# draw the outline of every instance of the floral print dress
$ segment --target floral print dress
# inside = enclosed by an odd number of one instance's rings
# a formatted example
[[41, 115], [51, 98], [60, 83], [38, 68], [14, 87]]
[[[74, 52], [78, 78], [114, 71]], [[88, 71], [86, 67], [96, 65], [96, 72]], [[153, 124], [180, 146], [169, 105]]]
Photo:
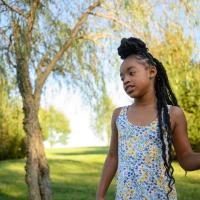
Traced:
[[[116, 121], [118, 132], [118, 168], [116, 176], [117, 183], [116, 190], [116, 195], [115, 200], [167, 200], [167, 193], [169, 190], [168, 183], [169, 179], [165, 174], [165, 170], [164, 163], [162, 157], [162, 144], [159, 136], [158, 119], [155, 120], [146, 126], [140, 126], [132, 124], [128, 121], [127, 114], [128, 106], [124, 106], [121, 110], [119, 115]], [[173, 189], [169, 195], [169, 200], [177, 200], [177, 197], [175, 185], [172, 185]]]

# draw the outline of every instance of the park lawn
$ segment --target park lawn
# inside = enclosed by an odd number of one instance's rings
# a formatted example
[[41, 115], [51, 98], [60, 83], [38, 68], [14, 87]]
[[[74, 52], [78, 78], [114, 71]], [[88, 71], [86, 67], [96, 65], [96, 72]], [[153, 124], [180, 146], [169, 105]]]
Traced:
[[[99, 180], [102, 167], [103, 163], [105, 159], [108, 148], [106, 147], [93, 147], [88, 148], [82, 148], [60, 149], [54, 149], [46, 151], [50, 167], [51, 173], [52, 187], [54, 196], [54, 200], [94, 200], [97, 184]], [[24, 181], [24, 159], [20, 159], [16, 160], [9, 160], [0, 162], [0, 200], [23, 200], [27, 199], [27, 189], [26, 185]], [[176, 185], [178, 196], [178, 200], [200, 200], [200, 170], [191, 172], [188, 172], [186, 178], [184, 172], [177, 163], [173, 163], [174, 169], [175, 169], [174, 176], [176, 181]], [[115, 192], [115, 179], [114, 179], [109, 190], [107, 195], [106, 200], [113, 200]]]

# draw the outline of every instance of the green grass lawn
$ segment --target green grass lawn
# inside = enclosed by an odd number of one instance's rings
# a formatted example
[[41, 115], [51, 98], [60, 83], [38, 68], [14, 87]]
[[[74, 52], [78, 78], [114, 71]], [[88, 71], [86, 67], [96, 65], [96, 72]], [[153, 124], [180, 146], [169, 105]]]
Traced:
[[[94, 200], [95, 196], [96, 188], [99, 180], [102, 167], [108, 148], [101, 147], [93, 148], [84, 148], [62, 149], [47, 150], [47, 155], [50, 167], [51, 173], [52, 186], [54, 195], [54, 200]], [[23, 200], [27, 199], [27, 189], [26, 185], [24, 181], [24, 165], [25, 161], [22, 159], [18, 160], [0, 161], [0, 200]], [[177, 163], [174, 163], [175, 172], [174, 174], [176, 182], [176, 186], [178, 195], [178, 200], [200, 200], [200, 170], [192, 172], [188, 172], [186, 178], [184, 172]], [[113, 200], [115, 191], [115, 179], [114, 179], [109, 189], [106, 200]]]

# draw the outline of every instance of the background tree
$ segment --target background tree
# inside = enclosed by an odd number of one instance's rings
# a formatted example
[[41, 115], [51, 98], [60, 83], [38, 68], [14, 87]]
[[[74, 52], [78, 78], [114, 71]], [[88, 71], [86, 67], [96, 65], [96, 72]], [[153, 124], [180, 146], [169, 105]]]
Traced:
[[63, 144], [67, 144], [67, 142], [68, 136], [71, 130], [69, 126], [69, 122], [63, 114], [59, 112], [53, 107], [52, 106], [47, 110], [48, 109], [43, 109], [41, 108], [39, 112], [39, 118], [42, 129], [42, 132], [44, 140], [48, 140], [48, 141], [50, 144], [52, 148], [54, 144], [59, 143]]
[[24, 142], [24, 133], [22, 127], [22, 121], [23, 115], [21, 110], [20, 101], [15, 98], [12, 94], [13, 87], [15, 87], [15, 84], [10, 80], [8, 75], [7, 70], [5, 70], [1, 64], [0, 65], [1, 72], [0, 75], [0, 160], [6, 159], [9, 158], [19, 158], [24, 156], [24, 147], [25, 149]]
[[199, 91], [200, 87], [197, 83], [199, 82], [199, 77], [200, 67], [199, 69], [200, 64], [198, 60], [194, 60], [192, 55], [194, 48], [195, 50], [195, 45], [194, 41], [190, 36], [186, 38], [183, 34], [183, 31], [180, 26], [173, 26], [169, 30], [165, 32], [165, 40], [158, 45], [154, 50], [155, 54], [163, 61], [164, 66], [166, 66], [170, 81], [173, 88], [178, 98], [181, 107], [184, 109], [188, 123], [188, 128], [189, 138], [193, 148], [196, 151], [200, 151], [200, 135], [199, 137], [200, 127], [198, 122], [197, 122], [200, 118], [200, 112], [199, 107], [200, 99], [200, 95]]

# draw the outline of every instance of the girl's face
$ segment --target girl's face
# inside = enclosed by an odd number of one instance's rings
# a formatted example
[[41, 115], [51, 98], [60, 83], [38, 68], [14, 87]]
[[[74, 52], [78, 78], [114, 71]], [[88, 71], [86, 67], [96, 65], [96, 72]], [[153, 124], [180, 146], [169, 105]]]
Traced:
[[126, 58], [122, 63], [120, 69], [120, 76], [123, 83], [123, 86], [126, 93], [132, 98], [139, 98], [146, 94], [151, 89], [149, 88], [154, 89], [154, 81], [157, 71], [155, 67], [156, 66], [149, 66], [146, 62], [145, 60], [140, 60], [135, 57], [132, 55]]

